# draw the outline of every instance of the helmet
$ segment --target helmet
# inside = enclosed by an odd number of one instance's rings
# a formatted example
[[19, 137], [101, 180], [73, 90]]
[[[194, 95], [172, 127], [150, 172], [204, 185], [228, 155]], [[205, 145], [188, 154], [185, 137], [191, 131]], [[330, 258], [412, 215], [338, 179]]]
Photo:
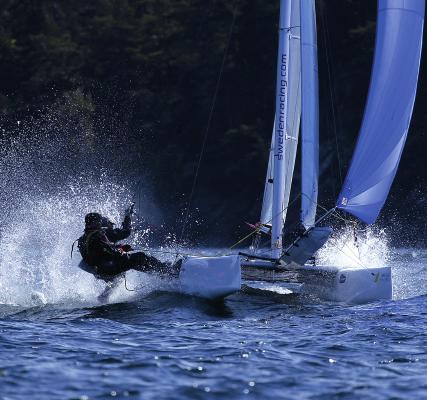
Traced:
[[94, 229], [98, 228], [98, 229], [102, 227], [102, 222], [103, 218], [101, 214], [97, 213], [87, 213], [85, 217], [85, 224], [86, 228], [90, 228]]

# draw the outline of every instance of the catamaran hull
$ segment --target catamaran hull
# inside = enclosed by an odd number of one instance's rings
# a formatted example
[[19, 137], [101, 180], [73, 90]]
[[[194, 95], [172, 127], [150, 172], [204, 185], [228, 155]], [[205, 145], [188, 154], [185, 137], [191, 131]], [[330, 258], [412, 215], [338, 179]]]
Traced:
[[206, 257], [190, 257], [184, 260], [180, 271], [179, 278], [180, 292], [208, 299], [219, 299], [241, 290], [241, 276], [240, 257], [236, 255], [234, 256]]
[[361, 268], [345, 268], [322, 266], [307, 266], [301, 267], [302, 275], [306, 274], [302, 288], [302, 293], [311, 294], [325, 300], [337, 302], [343, 302], [351, 304], [359, 304], [368, 303], [381, 300], [388, 300], [392, 299], [392, 288], [391, 267]]
[[299, 293], [315, 296], [323, 300], [353, 304], [360, 304], [392, 299], [391, 267], [350, 268], [330, 266], [320, 266], [306, 265], [281, 271], [273, 270], [271, 262], [258, 260], [254, 261], [241, 261], [239, 256], [222, 256], [218, 257], [190, 257], [183, 261], [179, 276], [179, 286], [182, 293], [209, 299], [220, 299], [241, 290], [242, 270], [244, 279], [250, 280], [267, 281], [283, 285], [290, 284], [294, 291], [297, 283]]
[[266, 281], [284, 286], [288, 285], [292, 286], [292, 290], [302, 294], [315, 296], [323, 300], [353, 304], [360, 304], [392, 299], [392, 280], [390, 267], [352, 268], [329, 266], [316, 266], [312, 265], [296, 266], [281, 270], [268, 261], [258, 260], [243, 260], [241, 264], [243, 271], [243, 278], [249, 281]]

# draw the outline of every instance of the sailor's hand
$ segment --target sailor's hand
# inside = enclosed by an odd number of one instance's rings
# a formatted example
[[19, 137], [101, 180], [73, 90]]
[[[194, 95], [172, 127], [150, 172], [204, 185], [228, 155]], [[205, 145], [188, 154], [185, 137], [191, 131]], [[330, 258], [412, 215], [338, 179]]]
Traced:
[[133, 248], [128, 244], [121, 244], [116, 246], [117, 250], [122, 254], [124, 254], [128, 252], [133, 250]]
[[125, 214], [125, 216], [130, 217], [134, 214], [134, 209], [135, 203], [133, 203], [126, 209]]
[[132, 251], [134, 249], [128, 244], [124, 244], [120, 246], [123, 251], [126, 252]]

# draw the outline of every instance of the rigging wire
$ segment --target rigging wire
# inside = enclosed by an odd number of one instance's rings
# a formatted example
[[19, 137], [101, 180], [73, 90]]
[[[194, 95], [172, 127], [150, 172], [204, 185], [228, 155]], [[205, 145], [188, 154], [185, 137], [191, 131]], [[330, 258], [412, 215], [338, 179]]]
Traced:
[[[259, 227], [241, 239], [237, 242], [230, 246], [229, 249], [232, 249], [243, 242], [247, 239], [249, 238], [260, 231]], [[276, 215], [275, 214], [276, 217], [283, 213], [285, 211], [295, 203], [296, 201], [300, 196], [300, 194], [297, 195], [288, 205], [288, 206], [284, 208]], [[271, 223], [274, 218], [273, 216], [270, 220], [265, 223], [266, 224], [267, 224]]]
[[128, 289], [126, 275], [125, 273], [124, 280], [124, 286], [126, 290], [130, 292], [134, 292], [142, 290], [142, 287], [137, 287], [133, 289], [129, 288]]
[[210, 108], [207, 124], [205, 130], [201, 148], [194, 176], [184, 219], [182, 228], [178, 242], [182, 241], [188, 222], [190, 214], [191, 206], [198, 178], [200, 168], [205, 149], [210, 128], [221, 81], [230, 45], [231, 41], [232, 34], [234, 27], [237, 14], [237, 0], [234, 0], [233, 5], [233, 12], [232, 19], [229, 30], [228, 35], [227, 43], [225, 48], [217, 79], [213, 96]]
[[332, 78], [332, 68], [330, 58], [330, 49], [328, 45], [330, 41], [330, 37], [328, 27], [328, 23], [326, 13], [326, 1], [320, 9], [320, 13], [323, 27], [322, 31], [323, 39], [325, 47], [325, 56], [327, 69], [328, 81], [328, 85], [329, 93], [331, 101], [331, 108], [333, 129], [335, 140], [335, 144], [337, 156], [338, 170], [341, 187], [343, 182], [342, 173], [342, 164], [340, 152], [339, 148], [336, 117], [335, 110], [336, 106], [333, 83]]
[[[188, 222], [192, 203], [199, 174], [201, 164], [205, 150], [213, 115], [223, 73], [231, 41], [232, 33], [234, 28], [237, 12], [237, 0], [233, 1], [233, 13], [227, 41], [218, 75], [210, 108], [207, 124], [205, 129], [201, 148], [194, 176], [180, 236], [178, 242], [182, 241]], [[342, 165], [337, 132], [337, 118], [335, 112], [335, 101], [334, 90], [332, 80], [332, 70], [330, 58], [330, 50], [328, 44], [330, 37], [327, 25], [327, 18], [326, 13], [322, 7], [321, 12], [322, 23], [324, 28], [322, 32], [325, 46], [325, 54], [329, 84], [328, 87], [331, 101], [331, 105], [333, 128], [337, 157], [339, 178], [341, 185], [343, 181], [342, 176]], [[230, 250], [260, 231], [257, 228], [234, 244], [229, 247]], [[351, 221], [346, 219], [334, 212], [330, 215], [348, 224]], [[302, 195], [300, 194], [287, 205], [279, 214], [284, 212], [288, 208]], [[178, 257], [178, 251], [171, 252], [159, 250], [153, 252], [176, 254]], [[325, 211], [329, 210], [319, 204], [316, 204]], [[341, 248], [337, 248], [345, 254]], [[179, 252], [183, 255], [192, 255], [186, 254]]]
[[[335, 244], [334, 248], [335, 248], [346, 256], [354, 261], [364, 268], [369, 268], [361, 262], [359, 256], [350, 248], [345, 243], [343, 248], [341, 248]], [[261, 230], [257, 228], [228, 248], [231, 249], [230, 250], [243, 242]], [[332, 212], [331, 216], [343, 222], [347, 225], [348, 224], [354, 224], [354, 222], [343, 217], [336, 212]], [[301, 196], [307, 196], [310, 201], [314, 201], [306, 195], [301, 193], [295, 198], [294, 198], [287, 208], [288, 208]], [[327, 208], [318, 203], [317, 202], [317, 206], [325, 212], [330, 212]], [[347, 253], [342, 249], [346, 246], [348, 251]], [[261, 245], [267, 244], [269, 242], [265, 240]], [[267, 224], [272, 221], [271, 220], [267, 222]], [[282, 212], [286, 210], [284, 209]]]
[[[352, 249], [345, 244], [343, 248], [336, 245], [333, 247], [335, 248], [346, 256], [354, 261], [364, 268], [369, 268], [361, 262], [359, 257], [354, 253]], [[141, 250], [147, 252], [165, 254], [171, 254], [175, 255], [178, 253], [175, 251], [166, 250], [162, 249], [142, 248]], [[227, 249], [231, 250], [232, 249], [260, 231], [258, 227]], [[335, 211], [331, 216], [346, 223], [346, 224], [354, 222], [344, 218], [337, 213]], [[180, 254], [186, 257], [192, 256], [199, 257], [206, 256], [206, 254], [196, 253], [184, 253], [180, 252]], [[298, 199], [301, 195], [306, 196], [305, 194], [300, 194], [292, 200], [287, 207], [282, 210], [282, 213], [286, 209], [292, 206]], [[126, 277], [124, 282], [126, 290], [132, 292], [142, 290], [138, 287], [134, 289], [127, 287]], [[317, 206], [324, 211], [327, 212], [330, 210], [318, 203]], [[226, 252], [224, 253], [220, 253], [220, 255], [228, 255], [232, 253]], [[348, 251], [347, 253], [342, 249], [346, 246]], [[261, 244], [261, 246], [268, 243], [268, 241], [266, 241]], [[272, 221], [271, 220], [267, 222], [267, 224]]]
[[[212, 120], [221, 81], [231, 41], [237, 13], [237, 0], [234, 0], [232, 20], [229, 29], [227, 42], [218, 74], [207, 122], [194, 176], [181, 232], [178, 243], [182, 241], [188, 222], [192, 203], [199, 174], [201, 164], [205, 150]], [[331, 102], [332, 119], [338, 167], [339, 178], [342, 186], [342, 164], [338, 140], [334, 90], [332, 78], [330, 55], [330, 50], [328, 46], [330, 39], [329, 31], [327, 25], [327, 18], [325, 10], [322, 7], [321, 12], [322, 23], [324, 28], [322, 32], [325, 46], [325, 54], [329, 84], [328, 85]], [[347, 254], [339, 246], [334, 246], [347, 257], [351, 258], [363, 267], [368, 268], [367, 266], [363, 265], [352, 249], [347, 248], [352, 254]], [[230, 250], [260, 231], [258, 227], [247, 235], [229, 247]], [[292, 206], [301, 195], [306, 196], [310, 201], [314, 201], [310, 197], [301, 193], [290, 202], [278, 215], [282, 213]], [[341, 216], [336, 212], [332, 212], [331, 216], [340, 220], [347, 224], [354, 222]], [[178, 255], [178, 251], [172, 251], [145, 249], [153, 252]], [[124, 285], [127, 291], [134, 292], [140, 290], [140, 288], [131, 289], [127, 287], [126, 275], [124, 281]], [[317, 203], [318, 207], [327, 212], [328, 209]], [[184, 253], [180, 252], [181, 255], [190, 256], [195, 254]], [[344, 247], [348, 246], [345, 243]], [[272, 218], [267, 224], [271, 222]]]
[[[135, 196], [137, 201], [138, 206], [137, 208], [141, 210], [142, 198], [141, 194], [143, 186], [143, 178], [140, 178], [136, 185], [137, 195]], [[205, 26], [204, 20], [200, 18], [197, 29], [195, 31], [195, 37], [199, 38], [202, 32], [206, 25]], [[206, 8], [205, 18], [209, 18], [213, 8], [214, 8], [214, 0], [210, 0]], [[182, 73], [179, 78], [177, 82], [177, 87], [180, 87], [183, 82], [187, 77], [187, 73]], [[136, 211], [135, 214], [138, 215]]]

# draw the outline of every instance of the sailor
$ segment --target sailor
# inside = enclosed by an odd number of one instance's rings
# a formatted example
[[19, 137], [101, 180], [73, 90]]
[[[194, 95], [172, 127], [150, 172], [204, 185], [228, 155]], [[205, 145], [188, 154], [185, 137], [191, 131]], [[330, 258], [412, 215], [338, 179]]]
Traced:
[[118, 277], [122, 276], [127, 271], [133, 269], [138, 271], [158, 273], [162, 275], [170, 275], [179, 273], [180, 261], [171, 266], [171, 263], [164, 263], [153, 257], [148, 255], [141, 251], [133, 251], [132, 247], [128, 244], [117, 244], [117, 242], [126, 238], [131, 234], [131, 219], [134, 209], [133, 203], [126, 211], [123, 223], [121, 228], [114, 228], [114, 224], [107, 218], [98, 213], [93, 212], [85, 215], [85, 228], [84, 233], [78, 240], [78, 247], [83, 259], [79, 267], [92, 274], [97, 278], [108, 282], [112, 282]]

